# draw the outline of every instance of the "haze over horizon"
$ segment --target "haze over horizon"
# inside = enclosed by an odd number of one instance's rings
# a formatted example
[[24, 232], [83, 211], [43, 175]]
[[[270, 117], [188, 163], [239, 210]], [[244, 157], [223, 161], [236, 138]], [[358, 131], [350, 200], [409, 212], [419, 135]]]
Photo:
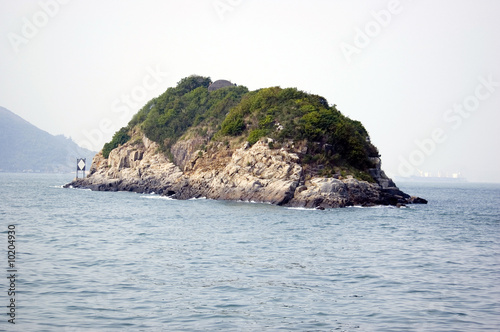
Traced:
[[500, 39], [495, 35], [500, 29], [500, 2], [492, 0], [435, 2], [402, 0], [328, 1], [244, 1], [240, 0], [172, 1], [91, 1], [63, 0], [17, 1], [0, 0], [0, 104], [41, 129], [55, 135], [63, 134], [85, 147], [96, 151], [146, 103], [185, 77], [194, 74], [228, 80], [253, 90], [271, 86], [292, 87], [323, 96], [344, 114], [363, 123], [382, 156], [382, 167], [392, 177], [428, 172], [434, 175], [459, 173], [470, 181], [500, 182], [500, 158], [497, 145], [500, 141]]

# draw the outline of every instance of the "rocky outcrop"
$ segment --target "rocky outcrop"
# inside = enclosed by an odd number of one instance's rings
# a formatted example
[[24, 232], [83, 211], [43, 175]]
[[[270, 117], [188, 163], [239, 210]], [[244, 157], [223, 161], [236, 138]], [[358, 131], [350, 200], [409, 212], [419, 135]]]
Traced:
[[172, 146], [170, 150], [173, 158], [173, 162], [177, 165], [183, 170], [188, 162], [190, 161], [195, 152], [199, 152], [198, 151], [202, 145], [207, 143], [207, 140], [201, 137], [195, 137], [188, 139], [179, 141]]
[[175, 163], [168, 160], [159, 150], [159, 146], [143, 135], [142, 141], [129, 142], [111, 151], [107, 159], [100, 153], [94, 158], [89, 175], [83, 179], [77, 179], [66, 186], [80, 187], [104, 191], [129, 191], [160, 194], [182, 199], [197, 197], [204, 197], [212, 199], [251, 201], [298, 207], [321, 208], [342, 207], [356, 205], [400, 205], [410, 203], [426, 203], [424, 199], [412, 197], [400, 191], [381, 169], [380, 159], [374, 161], [375, 168], [371, 169], [370, 173], [377, 183], [356, 180], [350, 176], [342, 178], [307, 177], [297, 154], [286, 149], [271, 149], [268, 144], [260, 141], [251, 146], [245, 142], [240, 148], [234, 149], [221, 142], [215, 143], [207, 152], [196, 149], [207, 142], [199, 139], [194, 139], [178, 142], [171, 150]]
[[[207, 158], [195, 156], [185, 174], [189, 178], [190, 188], [204, 197], [216, 199], [267, 202], [280, 205], [288, 203], [293, 197], [295, 190], [299, 183], [302, 175], [302, 168], [299, 164], [298, 156], [283, 150], [271, 150], [265, 143], [259, 142], [250, 147], [248, 143], [231, 153], [230, 149], [223, 149], [223, 156], [207, 156]], [[185, 195], [181, 194], [181, 198], [186, 198], [194, 194]]]
[[143, 136], [142, 141], [134, 144], [130, 142], [111, 151], [107, 159], [103, 158], [102, 151], [95, 156], [88, 176], [83, 179], [78, 179], [69, 184], [74, 187], [83, 187], [101, 191], [116, 191], [153, 192], [161, 194], [168, 194], [169, 188], [175, 188], [186, 179], [183, 173], [177, 166], [169, 161], [162, 153], [158, 153], [158, 144], [149, 140], [147, 137]]

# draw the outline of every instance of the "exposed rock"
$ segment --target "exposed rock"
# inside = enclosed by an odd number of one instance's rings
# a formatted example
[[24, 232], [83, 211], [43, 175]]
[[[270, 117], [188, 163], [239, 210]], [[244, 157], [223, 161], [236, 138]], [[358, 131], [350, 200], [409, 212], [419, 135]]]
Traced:
[[374, 163], [376, 167], [369, 171], [377, 183], [371, 183], [360, 181], [349, 176], [345, 179], [314, 177], [305, 181], [304, 174], [298, 155], [285, 149], [270, 149], [267, 143], [260, 141], [251, 146], [246, 142], [240, 148], [232, 149], [222, 143], [217, 143], [207, 152], [198, 149], [205, 141], [201, 139], [190, 139], [179, 142], [171, 149], [175, 163], [168, 160], [159, 150], [158, 144], [143, 136], [142, 143], [136, 144], [129, 142], [111, 151], [107, 160], [101, 153], [95, 155], [88, 178], [76, 180], [66, 186], [81, 187], [105, 191], [128, 191], [163, 194], [180, 199], [203, 197], [212, 199], [266, 202], [273, 204], [321, 209], [357, 205], [367, 206], [376, 205], [401, 205], [411, 203], [427, 203], [423, 199], [410, 196], [400, 191], [381, 169], [380, 159]]
[[222, 88], [230, 86], [235, 86], [235, 84], [234, 84], [229, 81], [225, 80], [218, 80], [214, 82], [208, 87], [208, 91], [214, 91], [219, 89]]
[[234, 151], [228, 163], [218, 169], [203, 167], [195, 167], [189, 176], [191, 186], [198, 189], [203, 196], [214, 199], [237, 200], [268, 202], [274, 204], [285, 204], [291, 199], [301, 177], [302, 168], [298, 163], [298, 156], [284, 151], [272, 150], [264, 143], [258, 142], [250, 148], [245, 145], [241, 148]]
[[173, 156], [174, 162], [177, 165], [183, 170], [188, 162], [193, 158], [194, 154], [198, 152], [200, 147], [204, 144], [206, 144], [207, 140], [203, 138], [199, 137], [179, 141], [171, 147], [171, 151]]
[[75, 187], [85, 187], [93, 190], [110, 191], [124, 191], [166, 193], [172, 188], [176, 188], [178, 184], [185, 180], [182, 171], [162, 154], [157, 152], [159, 148], [157, 143], [151, 141], [144, 136], [142, 140], [142, 144], [136, 144], [128, 143], [115, 149], [110, 152], [108, 159], [103, 158], [102, 151], [95, 156], [88, 176], [84, 179], [78, 179], [69, 184]]
[[415, 204], [427, 204], [428, 202], [428, 201], [424, 199], [419, 197], [412, 196], [408, 199], [408, 203]]

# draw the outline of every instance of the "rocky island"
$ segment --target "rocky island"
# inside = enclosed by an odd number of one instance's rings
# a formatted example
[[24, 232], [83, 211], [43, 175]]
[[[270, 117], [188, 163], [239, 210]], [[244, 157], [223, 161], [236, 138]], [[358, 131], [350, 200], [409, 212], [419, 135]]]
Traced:
[[209, 77], [191, 76], [181, 80], [176, 87], [169, 88], [165, 93], [149, 101], [132, 119], [127, 126], [119, 130], [94, 158], [87, 178], [77, 179], [64, 186], [104, 191], [127, 191], [165, 195], [178, 199], [201, 198], [263, 202], [279, 205], [322, 209], [358, 205], [364, 206], [383, 205], [399, 206], [411, 203], [427, 203], [425, 199], [411, 196], [399, 190], [383, 171], [378, 150], [370, 141], [368, 133], [359, 121], [351, 120], [327, 102], [325, 98], [290, 88], [271, 87], [253, 91], [224, 80], [212, 82]]

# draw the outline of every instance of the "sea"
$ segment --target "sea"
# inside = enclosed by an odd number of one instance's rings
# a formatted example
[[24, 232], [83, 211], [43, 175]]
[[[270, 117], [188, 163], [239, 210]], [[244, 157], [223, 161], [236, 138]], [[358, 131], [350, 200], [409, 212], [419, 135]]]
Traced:
[[500, 331], [500, 185], [469, 183], [397, 183], [403, 191], [428, 199], [428, 204], [403, 207], [356, 207], [323, 210], [297, 209], [250, 202], [215, 201], [206, 199], [174, 200], [157, 195], [125, 192], [98, 192], [61, 187], [73, 179], [74, 174], [16, 174], [0, 173], [0, 264], [4, 276], [0, 284], [0, 330], [5, 331]]

